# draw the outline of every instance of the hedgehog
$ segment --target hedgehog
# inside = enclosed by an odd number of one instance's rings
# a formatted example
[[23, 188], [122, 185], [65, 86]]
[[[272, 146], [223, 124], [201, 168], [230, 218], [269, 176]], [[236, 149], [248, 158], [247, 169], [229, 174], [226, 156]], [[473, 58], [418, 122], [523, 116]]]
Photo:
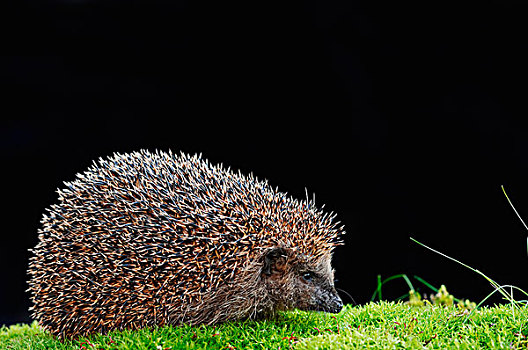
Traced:
[[331, 263], [334, 248], [342, 243], [343, 228], [335, 219], [336, 215], [315, 206], [315, 199], [296, 200], [252, 175], [246, 176], [221, 165], [212, 165], [200, 155], [142, 150], [124, 154], [116, 153], [105, 159], [101, 158], [73, 181], [64, 183], [65, 188], [57, 190], [59, 204], [53, 204], [43, 216], [37, 245], [31, 252], [28, 270], [32, 317], [46, 330], [59, 338], [73, 338], [118, 330], [186, 324], [195, 325], [202, 324], [211, 325], [235, 320], [273, 318], [281, 311], [294, 309], [338, 313], [344, 305], [334, 286], [334, 272]]

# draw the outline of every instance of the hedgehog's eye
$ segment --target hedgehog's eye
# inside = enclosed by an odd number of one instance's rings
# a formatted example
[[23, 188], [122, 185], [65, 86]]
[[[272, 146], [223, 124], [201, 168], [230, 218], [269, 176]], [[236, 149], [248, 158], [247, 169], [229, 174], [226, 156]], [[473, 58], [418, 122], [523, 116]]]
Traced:
[[305, 281], [310, 282], [313, 280], [314, 274], [311, 272], [304, 272], [303, 274], [302, 272], [302, 277]]

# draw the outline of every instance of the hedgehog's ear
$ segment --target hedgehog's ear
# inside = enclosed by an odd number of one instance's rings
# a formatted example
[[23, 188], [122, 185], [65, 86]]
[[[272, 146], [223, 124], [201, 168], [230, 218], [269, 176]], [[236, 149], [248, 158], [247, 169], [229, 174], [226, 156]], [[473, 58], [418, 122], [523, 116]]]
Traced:
[[284, 248], [272, 248], [264, 255], [263, 260], [263, 268], [262, 272], [270, 277], [273, 274], [286, 272], [285, 271], [287, 267], [288, 259], [291, 253], [290, 249]]

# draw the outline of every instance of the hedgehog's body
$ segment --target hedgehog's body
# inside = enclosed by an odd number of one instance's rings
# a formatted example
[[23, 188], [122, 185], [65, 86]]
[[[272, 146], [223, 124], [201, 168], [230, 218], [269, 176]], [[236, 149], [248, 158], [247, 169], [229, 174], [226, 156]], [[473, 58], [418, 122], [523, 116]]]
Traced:
[[61, 337], [72, 337], [117, 329], [135, 329], [147, 326], [183, 323], [212, 323], [271, 315], [277, 311], [294, 308], [335, 312], [341, 310], [342, 304], [333, 286], [333, 273], [330, 263], [333, 248], [339, 241], [340, 230], [333, 221], [333, 216], [324, 214], [309, 201], [298, 201], [272, 189], [267, 183], [209, 164], [198, 156], [176, 155], [170, 153], [142, 151], [130, 154], [116, 155], [93, 166], [59, 192], [59, 204], [53, 205], [42, 221], [43, 225], [29, 268], [33, 316], [48, 330]]

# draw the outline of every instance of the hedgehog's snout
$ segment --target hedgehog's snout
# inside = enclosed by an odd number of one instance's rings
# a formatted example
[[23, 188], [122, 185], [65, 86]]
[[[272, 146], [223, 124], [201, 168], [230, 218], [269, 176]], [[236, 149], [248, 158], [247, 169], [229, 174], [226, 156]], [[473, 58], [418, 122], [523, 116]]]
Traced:
[[325, 312], [334, 313], [339, 313], [343, 307], [343, 303], [341, 299], [335, 290], [334, 286], [328, 286], [328, 288], [321, 288], [315, 297], [316, 310]]
[[331, 313], [338, 313], [341, 311], [343, 307], [343, 303], [341, 299], [337, 293], [336, 293], [328, 299], [324, 305], [322, 305], [322, 311], [328, 312]]
[[296, 307], [303, 310], [309, 310], [333, 313], [339, 313], [343, 307], [343, 303], [336, 290], [333, 283], [333, 275], [330, 275], [331, 272], [326, 272], [319, 270], [319, 272], [305, 272], [301, 273], [300, 282], [297, 286], [298, 290], [297, 297], [297, 303]]

